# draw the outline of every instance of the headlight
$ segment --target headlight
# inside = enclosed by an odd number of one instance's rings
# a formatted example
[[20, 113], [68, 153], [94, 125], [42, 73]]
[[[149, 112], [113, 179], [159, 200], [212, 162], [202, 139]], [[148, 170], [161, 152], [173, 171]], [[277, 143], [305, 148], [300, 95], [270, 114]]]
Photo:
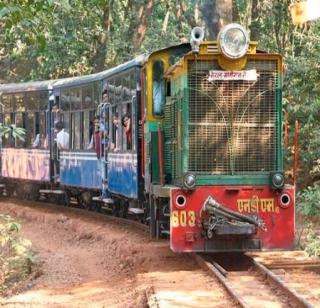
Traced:
[[188, 173], [186, 174], [185, 174], [183, 183], [185, 187], [185, 188], [189, 189], [193, 189], [195, 188], [196, 180], [195, 175]]
[[279, 172], [273, 172], [275, 173], [271, 173], [271, 186], [275, 189], [282, 189], [284, 186], [284, 182], [285, 182], [283, 173]]
[[249, 38], [247, 33], [245, 29], [241, 26], [237, 24], [233, 23], [228, 25], [221, 30], [218, 37], [218, 42], [222, 52], [227, 58], [235, 59], [243, 57], [246, 53], [248, 49], [249, 45]]

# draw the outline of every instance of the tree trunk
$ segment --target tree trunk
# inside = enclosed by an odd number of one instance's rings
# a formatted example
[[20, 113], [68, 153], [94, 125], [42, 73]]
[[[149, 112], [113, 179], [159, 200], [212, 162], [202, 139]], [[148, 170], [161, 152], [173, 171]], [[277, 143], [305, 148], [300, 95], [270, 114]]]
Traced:
[[96, 54], [94, 56], [92, 61], [95, 72], [97, 72], [101, 71], [105, 68], [105, 64], [107, 52], [107, 44], [110, 34], [110, 30], [112, 21], [112, 17], [111, 16], [113, 0], [110, 0], [106, 5], [103, 11], [103, 15], [102, 20], [103, 30], [104, 30], [99, 39], [98, 42], [96, 50]]
[[137, 29], [133, 37], [133, 42], [134, 48], [135, 50], [139, 49], [142, 44], [144, 40], [147, 29], [149, 16], [151, 15], [153, 8], [155, 4], [155, 0], [148, 0], [147, 4], [143, 5], [141, 5], [137, 13], [136, 17], [137, 25], [136, 29]]
[[258, 4], [258, 0], [252, 0], [251, 16], [250, 33], [251, 31], [250, 38], [251, 40], [255, 40], [258, 41], [259, 39], [258, 21], [259, 13]]
[[232, 22], [233, 9], [233, 5], [232, 0], [218, 0], [214, 1], [210, 0], [204, 0], [201, 6], [200, 5], [200, 10], [202, 14], [208, 34], [208, 39], [215, 40], [218, 34], [222, 27]]
[[181, 22], [181, 18], [185, 19], [185, 20], [191, 28], [196, 27], [197, 25], [197, 19], [196, 21], [197, 11], [196, 11], [198, 8], [196, 4], [195, 8], [195, 12], [194, 16], [186, 14], [187, 8], [187, 6], [185, 2], [181, 0], [179, 1], [179, 5], [177, 8], [179, 12], [178, 16], [180, 19]]

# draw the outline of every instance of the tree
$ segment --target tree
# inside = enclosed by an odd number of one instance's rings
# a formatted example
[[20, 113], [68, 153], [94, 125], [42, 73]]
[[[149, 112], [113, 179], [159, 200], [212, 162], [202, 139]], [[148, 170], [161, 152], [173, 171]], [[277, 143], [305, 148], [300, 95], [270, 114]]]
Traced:
[[205, 0], [207, 1], [203, 1], [202, 5], [200, 6], [200, 10], [202, 14], [203, 18], [205, 22], [206, 29], [208, 32], [208, 39], [212, 39], [212, 40], [216, 39], [218, 34], [222, 27], [232, 22], [233, 18], [233, 4], [232, 0], [218, 0], [214, 1], [210, 0]]

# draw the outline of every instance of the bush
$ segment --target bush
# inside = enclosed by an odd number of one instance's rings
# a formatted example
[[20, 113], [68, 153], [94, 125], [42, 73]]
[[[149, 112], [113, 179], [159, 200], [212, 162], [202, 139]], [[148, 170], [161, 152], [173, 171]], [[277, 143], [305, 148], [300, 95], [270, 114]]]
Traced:
[[19, 235], [20, 225], [12, 220], [9, 216], [0, 214], [0, 293], [4, 293], [6, 290], [25, 278], [31, 273], [32, 267], [35, 263], [35, 256], [31, 248], [31, 242], [25, 239]]
[[308, 254], [309, 256], [313, 256], [320, 257], [320, 239], [315, 232], [312, 232], [308, 235], [307, 240], [308, 242], [305, 248], [305, 250]]
[[298, 193], [297, 198], [297, 210], [304, 215], [309, 216], [315, 216], [320, 215], [320, 186], [315, 185], [317, 186], [309, 187]]

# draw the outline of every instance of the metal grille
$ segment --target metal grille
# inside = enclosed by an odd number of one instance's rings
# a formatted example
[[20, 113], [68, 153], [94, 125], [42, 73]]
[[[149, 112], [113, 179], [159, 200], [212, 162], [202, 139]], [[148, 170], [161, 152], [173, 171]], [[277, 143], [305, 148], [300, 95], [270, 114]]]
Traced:
[[175, 165], [176, 157], [176, 144], [175, 140], [176, 136], [176, 126], [177, 124], [175, 120], [176, 109], [175, 101], [168, 99], [165, 106], [165, 112], [166, 116], [164, 120], [164, 127], [165, 141], [164, 154], [165, 158], [164, 162], [165, 172], [168, 181], [176, 177], [176, 163]]
[[276, 151], [277, 141], [276, 110], [277, 62], [273, 60], [249, 60], [244, 70], [256, 69], [258, 77], [255, 81], [234, 80], [208, 81], [207, 77], [209, 70], [221, 70], [216, 61], [201, 61], [189, 61], [188, 83], [189, 89], [189, 171], [206, 174], [243, 174], [255, 172], [272, 171], [276, 169]]

